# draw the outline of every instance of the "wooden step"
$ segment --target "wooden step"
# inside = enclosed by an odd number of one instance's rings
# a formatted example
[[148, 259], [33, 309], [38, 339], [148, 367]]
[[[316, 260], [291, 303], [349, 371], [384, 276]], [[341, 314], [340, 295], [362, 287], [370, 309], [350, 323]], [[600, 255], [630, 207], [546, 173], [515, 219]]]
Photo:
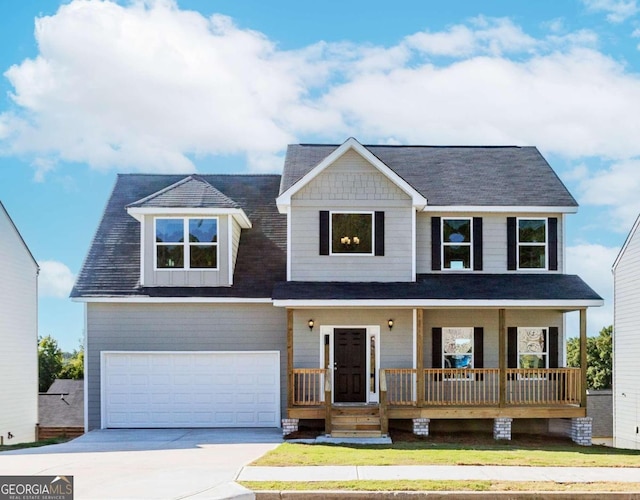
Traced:
[[339, 424], [375, 424], [380, 425], [380, 416], [332, 416], [332, 423]]
[[379, 431], [368, 431], [362, 430], [360, 431], [332, 431], [331, 436], [334, 437], [347, 438], [351, 437], [355, 438], [378, 437], [382, 437], [382, 433], [378, 430]]
[[363, 416], [379, 416], [379, 407], [332, 407], [332, 416], [352, 416], [356, 415]]

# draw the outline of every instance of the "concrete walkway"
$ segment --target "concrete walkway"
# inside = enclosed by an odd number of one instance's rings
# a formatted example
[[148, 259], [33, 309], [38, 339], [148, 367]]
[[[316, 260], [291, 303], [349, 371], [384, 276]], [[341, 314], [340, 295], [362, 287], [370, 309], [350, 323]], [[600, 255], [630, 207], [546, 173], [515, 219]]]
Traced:
[[241, 481], [297, 481], [304, 482], [327, 481], [370, 480], [488, 480], [511, 481], [549, 481], [563, 483], [613, 482], [640, 482], [640, 468], [573, 467], [533, 467], [511, 466], [311, 466], [289, 467], [257, 467], [247, 466], [242, 469], [236, 480]]

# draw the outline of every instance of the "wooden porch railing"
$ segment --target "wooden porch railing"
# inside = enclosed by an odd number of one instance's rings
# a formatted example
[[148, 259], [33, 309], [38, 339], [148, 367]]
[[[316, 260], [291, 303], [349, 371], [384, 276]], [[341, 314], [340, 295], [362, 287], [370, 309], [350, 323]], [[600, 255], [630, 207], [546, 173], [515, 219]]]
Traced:
[[387, 394], [387, 401], [389, 405], [395, 406], [416, 405], [415, 388], [417, 369], [385, 369]]
[[425, 385], [425, 397], [424, 404], [429, 405], [458, 405], [462, 406], [485, 405], [497, 405], [499, 401], [499, 368], [489, 368], [485, 369], [424, 369]]
[[324, 399], [325, 387], [324, 380], [326, 370], [321, 368], [299, 368], [293, 370], [292, 378], [293, 396], [293, 404], [299, 406], [318, 406], [324, 404]]
[[581, 372], [579, 368], [556, 368], [554, 369], [507, 369], [507, 380], [506, 403], [512, 405], [568, 405], [572, 404], [579, 405], [581, 401]]

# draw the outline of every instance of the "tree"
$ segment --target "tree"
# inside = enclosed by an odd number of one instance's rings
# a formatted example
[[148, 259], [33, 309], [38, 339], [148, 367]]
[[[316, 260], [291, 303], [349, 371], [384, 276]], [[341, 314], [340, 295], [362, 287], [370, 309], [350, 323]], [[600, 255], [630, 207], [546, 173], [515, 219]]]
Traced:
[[[597, 337], [587, 337], [587, 388], [596, 390], [611, 388], [612, 378], [612, 337], [613, 327], [609, 326], [601, 329]], [[570, 338], [567, 344], [567, 363], [569, 367], [580, 367], [580, 343], [579, 338]]]
[[57, 341], [49, 335], [48, 336], [39, 338], [38, 349], [39, 383], [39, 392], [46, 392], [54, 381], [58, 376], [62, 368], [63, 363], [62, 356], [62, 352], [58, 345]]
[[74, 351], [65, 361], [59, 373], [57, 378], [80, 380], [84, 378], [84, 347], [81, 345], [79, 349]]

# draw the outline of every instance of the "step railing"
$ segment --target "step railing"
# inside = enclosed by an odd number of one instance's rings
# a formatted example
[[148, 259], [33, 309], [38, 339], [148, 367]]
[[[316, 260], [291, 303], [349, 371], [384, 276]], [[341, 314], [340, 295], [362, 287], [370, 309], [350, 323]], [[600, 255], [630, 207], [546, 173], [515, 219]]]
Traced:
[[293, 370], [291, 385], [293, 389], [293, 404], [297, 406], [319, 406], [324, 404], [325, 386], [325, 374], [326, 370], [321, 368], [297, 368]]

